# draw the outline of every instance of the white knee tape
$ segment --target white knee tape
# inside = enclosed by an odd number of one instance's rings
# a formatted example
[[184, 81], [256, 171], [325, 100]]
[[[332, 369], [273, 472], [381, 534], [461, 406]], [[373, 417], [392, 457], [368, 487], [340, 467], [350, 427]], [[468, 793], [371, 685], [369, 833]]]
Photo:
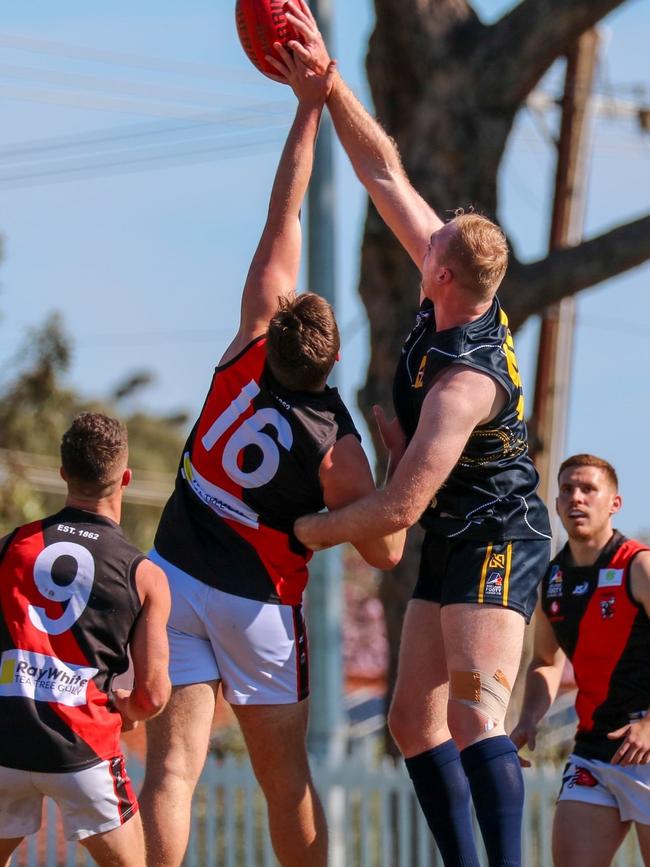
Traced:
[[450, 671], [450, 698], [476, 710], [483, 714], [488, 719], [489, 723], [486, 727], [486, 732], [504, 721], [511, 694], [511, 688], [507, 679], [501, 670], [497, 669], [492, 676], [480, 670], [462, 671]]

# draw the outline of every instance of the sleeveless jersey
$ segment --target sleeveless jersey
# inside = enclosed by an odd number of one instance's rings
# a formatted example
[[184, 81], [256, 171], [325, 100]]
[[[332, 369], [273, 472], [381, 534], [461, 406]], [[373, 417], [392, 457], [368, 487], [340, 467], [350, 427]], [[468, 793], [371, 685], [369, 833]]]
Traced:
[[436, 330], [434, 304], [426, 298], [417, 315], [416, 322], [403, 347], [394, 382], [394, 402], [397, 415], [408, 440], [414, 435], [425, 397], [439, 374], [451, 365], [462, 365], [488, 374], [503, 387], [507, 395], [506, 405], [494, 420], [476, 428], [471, 435], [457, 464], [419, 521], [425, 529], [446, 537], [495, 542], [509, 539], [550, 538], [550, 527], [546, 508], [536, 493], [539, 478], [528, 453], [522, 384], [507, 318], [496, 299], [483, 316], [468, 324], [440, 331]]
[[14, 530], [0, 554], [0, 766], [38, 772], [63, 772], [81, 769], [120, 755], [121, 716], [107, 705], [112, 679], [128, 669], [127, 643], [141, 607], [134, 580], [135, 569], [144, 556], [126, 541], [119, 526], [106, 517], [67, 507], [57, 514]]
[[608, 741], [607, 733], [618, 729], [646, 712], [650, 706], [650, 620], [642, 607], [633, 599], [630, 589], [630, 566], [635, 556], [648, 548], [615, 532], [593, 566], [582, 567], [572, 566], [567, 544], [552, 562], [542, 582], [541, 605], [550, 622], [559, 645], [573, 664], [578, 693], [576, 703], [578, 722], [575, 752], [585, 757], [609, 761], [620, 745], [620, 741]]
[[328, 388], [319, 393], [289, 391], [274, 380], [266, 364], [266, 340], [263, 336], [250, 344], [237, 357], [216, 369], [205, 404], [185, 446], [172, 495], [163, 512], [154, 544], [161, 556], [202, 582], [231, 594], [267, 602], [299, 605], [308, 576], [307, 564], [312, 554], [292, 534], [296, 518], [325, 508], [318, 472], [324, 456], [339, 438], [350, 433], [358, 437], [354, 424], [336, 389]]

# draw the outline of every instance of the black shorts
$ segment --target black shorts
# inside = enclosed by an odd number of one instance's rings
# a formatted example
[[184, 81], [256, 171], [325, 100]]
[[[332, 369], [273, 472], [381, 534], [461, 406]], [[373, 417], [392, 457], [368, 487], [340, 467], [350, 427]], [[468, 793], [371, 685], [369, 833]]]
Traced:
[[473, 540], [451, 540], [428, 532], [424, 540], [418, 578], [413, 594], [413, 598], [436, 602], [442, 605], [465, 603], [493, 605], [517, 611], [529, 622], [537, 601], [537, 589], [550, 562], [550, 540], [524, 539], [491, 543]]

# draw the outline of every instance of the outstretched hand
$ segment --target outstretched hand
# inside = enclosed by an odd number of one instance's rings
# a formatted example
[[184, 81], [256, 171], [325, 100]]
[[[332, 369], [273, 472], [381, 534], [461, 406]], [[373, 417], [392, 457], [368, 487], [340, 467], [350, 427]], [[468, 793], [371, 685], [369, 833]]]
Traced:
[[610, 763], [625, 766], [650, 763], [650, 716], [630, 723], [606, 735], [611, 740], [624, 738], [623, 742], [613, 757]]
[[380, 405], [373, 405], [373, 411], [382, 443], [392, 457], [398, 459], [403, 455], [406, 447], [406, 438], [397, 416], [389, 420]]
[[307, 3], [302, 0], [288, 0], [284, 7], [285, 16], [299, 36], [299, 40], [290, 40], [287, 45], [303, 63], [315, 72], [322, 75], [329, 67], [331, 59], [315, 19]]
[[[510, 738], [519, 751], [520, 749], [527, 746], [530, 751], [534, 751], [536, 744], [537, 728], [532, 722], [521, 719], [510, 734]], [[531, 761], [518, 754], [519, 763], [522, 768], [527, 768], [533, 766]]]
[[128, 715], [127, 709], [131, 692], [132, 691], [119, 688], [112, 691], [111, 696], [111, 702], [113, 706], [120, 714], [122, 718], [122, 732], [131, 731], [137, 727], [138, 722], [131, 719]]
[[266, 59], [278, 72], [278, 79], [290, 85], [301, 103], [312, 103], [323, 105], [327, 99], [331, 90], [336, 66], [335, 61], [330, 61], [323, 74], [313, 70], [302, 62], [295, 52], [290, 51], [280, 43], [276, 42], [273, 47], [278, 56], [266, 55]]

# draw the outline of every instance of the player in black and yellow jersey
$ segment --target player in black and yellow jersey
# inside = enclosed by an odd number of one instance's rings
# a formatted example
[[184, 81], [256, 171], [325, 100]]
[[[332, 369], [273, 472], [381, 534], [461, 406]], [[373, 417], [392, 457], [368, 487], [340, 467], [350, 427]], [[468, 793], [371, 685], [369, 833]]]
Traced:
[[[303, 543], [315, 549], [409, 526], [421, 520], [427, 531], [415, 596], [409, 606], [402, 637], [398, 683], [389, 721], [446, 864], [479, 865], [470, 821], [470, 791], [492, 865], [519, 865], [523, 784], [514, 746], [505, 733], [503, 723], [520, 658], [525, 623], [534, 608], [537, 586], [548, 562], [550, 529], [546, 509], [535, 493], [538, 477], [528, 455], [521, 382], [507, 319], [494, 296], [507, 268], [508, 246], [501, 229], [479, 214], [462, 214], [445, 224], [417, 193], [404, 172], [396, 146], [359, 103], [337, 73], [327, 102], [337, 133], [373, 203], [422, 272], [422, 290], [416, 323], [403, 348], [395, 381], [396, 420], [390, 424], [379, 414], [395, 470], [387, 487], [330, 516], [309, 516], [296, 522], [296, 534]], [[301, 38], [288, 47], [318, 74], [326, 70], [330, 57], [304, 0], [290, 0], [286, 14]], [[276, 43], [277, 55], [284, 60], [287, 52]]]

